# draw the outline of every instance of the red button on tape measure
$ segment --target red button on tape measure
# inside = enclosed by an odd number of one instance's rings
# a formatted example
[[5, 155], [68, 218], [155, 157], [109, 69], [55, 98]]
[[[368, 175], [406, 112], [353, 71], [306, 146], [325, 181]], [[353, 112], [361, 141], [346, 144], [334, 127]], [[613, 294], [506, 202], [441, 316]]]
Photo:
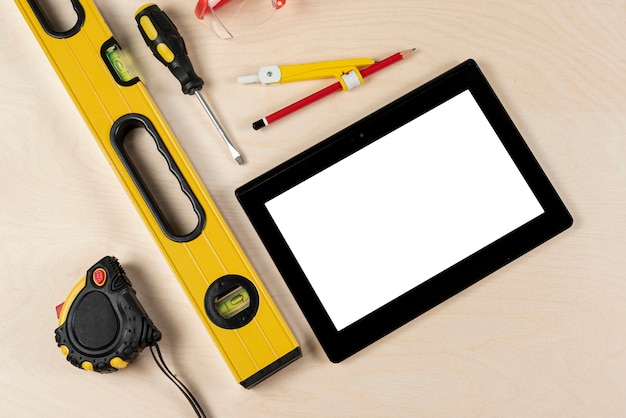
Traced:
[[106, 272], [107, 271], [102, 268], [98, 268], [93, 272], [92, 279], [97, 286], [103, 286], [106, 280], [107, 276]]

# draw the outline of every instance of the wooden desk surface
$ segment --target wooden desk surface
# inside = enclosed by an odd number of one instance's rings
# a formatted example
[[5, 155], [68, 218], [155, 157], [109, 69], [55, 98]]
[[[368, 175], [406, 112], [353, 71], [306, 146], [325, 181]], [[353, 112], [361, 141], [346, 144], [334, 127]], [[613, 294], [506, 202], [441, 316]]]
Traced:
[[[116, 255], [125, 266], [142, 303], [164, 335], [161, 346], [170, 368], [195, 392], [210, 417], [408, 417], [423, 416], [590, 417], [626, 415], [626, 102], [626, 2], [619, 0], [515, 1], [289, 0], [280, 14], [250, 35], [230, 41], [220, 40], [193, 16], [194, 1], [161, 0], [158, 5], [169, 13], [183, 34], [197, 71], [207, 81], [204, 93], [248, 162], [240, 168], [233, 162], [197, 101], [180, 93], [180, 87], [165, 68], [153, 58], [140, 37], [132, 17], [142, 0], [97, 0], [97, 4], [120, 44], [132, 55], [146, 85], [301, 344], [304, 357], [249, 392], [236, 384], [12, 0], [0, 3], [1, 44], [0, 148], [0, 289], [1, 293], [0, 412], [2, 416], [77, 417], [193, 416], [189, 404], [157, 368], [147, 350], [126, 370], [110, 375], [83, 372], [68, 365], [54, 342], [55, 307], [93, 263], [106, 254]], [[330, 363], [233, 195], [236, 187], [469, 57], [477, 61], [575, 218], [575, 227], [339, 365]], [[252, 121], [329, 83], [314, 81], [269, 88], [236, 85], [235, 78], [269, 64], [286, 64], [360, 56], [379, 58], [415, 46], [419, 54], [372, 77], [364, 86], [349, 93], [336, 94], [259, 132], [251, 130]]]

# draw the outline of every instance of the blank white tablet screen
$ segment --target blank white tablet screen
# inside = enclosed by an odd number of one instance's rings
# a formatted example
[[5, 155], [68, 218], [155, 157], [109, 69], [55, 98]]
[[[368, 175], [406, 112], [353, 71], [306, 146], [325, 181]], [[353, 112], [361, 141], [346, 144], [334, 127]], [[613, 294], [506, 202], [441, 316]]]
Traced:
[[511, 159], [471, 94], [468, 90], [267, 202], [266, 206], [336, 328], [342, 329], [545, 212]]

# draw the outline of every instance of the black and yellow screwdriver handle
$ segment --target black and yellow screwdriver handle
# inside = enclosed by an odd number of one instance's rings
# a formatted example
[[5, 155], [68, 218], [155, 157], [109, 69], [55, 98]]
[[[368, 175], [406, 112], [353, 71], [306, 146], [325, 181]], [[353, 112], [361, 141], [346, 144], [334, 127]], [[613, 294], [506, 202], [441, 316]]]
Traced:
[[158, 60], [166, 66], [178, 80], [181, 85], [183, 93], [190, 95], [203, 88], [204, 82], [195, 72], [188, 55], [184, 41], [177, 28], [170, 18], [156, 4], [146, 4], [137, 10], [135, 17], [141, 34], [147, 45]]

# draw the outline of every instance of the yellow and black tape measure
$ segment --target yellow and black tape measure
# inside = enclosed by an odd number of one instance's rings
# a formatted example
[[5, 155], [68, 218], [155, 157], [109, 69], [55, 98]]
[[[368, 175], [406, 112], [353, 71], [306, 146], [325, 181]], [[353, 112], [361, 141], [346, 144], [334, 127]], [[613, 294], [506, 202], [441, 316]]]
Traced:
[[103, 373], [110, 373], [126, 367], [145, 348], [149, 346], [152, 355], [158, 367], [178, 388], [185, 396], [199, 418], [207, 417], [198, 401], [188, 388], [172, 373], [165, 363], [158, 344], [161, 334], [152, 322], [138, 300], [131, 283], [117, 259], [107, 255], [91, 267], [86, 274], [73, 288], [65, 301], [56, 308], [59, 321], [55, 334], [57, 344], [70, 363], [81, 369]]
[[63, 304], [57, 307], [59, 322], [55, 334], [57, 344], [68, 361], [73, 365], [82, 369], [104, 373], [109, 373], [125, 367], [147, 346], [153, 345], [161, 339], [161, 334], [151, 321], [136, 297], [136, 293], [118, 260], [114, 257], [106, 256], [90, 268], [84, 277], [74, 287]]

